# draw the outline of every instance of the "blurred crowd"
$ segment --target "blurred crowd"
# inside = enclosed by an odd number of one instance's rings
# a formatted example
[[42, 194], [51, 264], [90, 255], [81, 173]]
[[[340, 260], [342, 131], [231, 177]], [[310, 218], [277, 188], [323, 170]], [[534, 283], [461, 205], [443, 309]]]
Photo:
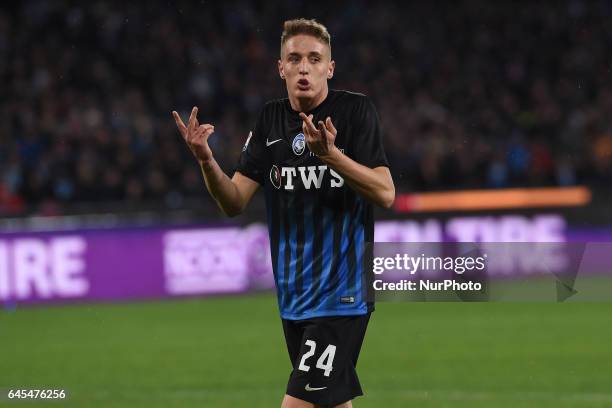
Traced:
[[612, 3], [606, 1], [492, 2], [484, 0], [460, 2], [316, 2], [308, 1], [138, 2], [22, 1], [0, 7], [0, 215], [30, 213], [63, 213], [77, 203], [143, 202], [156, 201], [178, 209], [185, 198], [202, 196], [204, 189], [198, 167], [177, 131], [170, 112], [176, 108], [185, 118], [191, 106], [200, 106], [200, 122], [214, 123], [216, 131], [210, 142], [221, 166], [230, 174], [260, 107], [267, 100], [287, 95], [276, 69], [283, 20], [300, 16], [315, 17], [329, 27], [337, 73], [330, 87], [363, 92], [373, 98], [384, 126], [386, 149], [398, 191], [412, 191], [540, 185], [602, 184], [612, 181]]

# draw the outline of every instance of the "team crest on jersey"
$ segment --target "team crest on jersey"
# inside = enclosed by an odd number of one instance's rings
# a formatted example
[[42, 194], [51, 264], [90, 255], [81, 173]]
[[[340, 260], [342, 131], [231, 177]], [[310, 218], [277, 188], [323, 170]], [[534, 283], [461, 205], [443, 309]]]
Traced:
[[273, 165], [270, 171], [270, 180], [272, 184], [275, 188], [280, 189], [281, 185], [281, 174], [279, 168], [275, 165]]
[[305, 150], [306, 145], [305, 141], [305, 137], [303, 133], [298, 133], [300, 134], [296, 135], [292, 143], [292, 148], [294, 153], [299, 156], [302, 155]]

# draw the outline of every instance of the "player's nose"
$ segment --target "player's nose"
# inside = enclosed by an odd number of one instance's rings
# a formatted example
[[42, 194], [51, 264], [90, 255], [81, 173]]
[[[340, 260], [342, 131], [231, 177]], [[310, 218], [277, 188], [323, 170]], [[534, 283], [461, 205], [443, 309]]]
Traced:
[[302, 60], [299, 65], [299, 70], [300, 74], [304, 74], [308, 73], [308, 64], [306, 60]]

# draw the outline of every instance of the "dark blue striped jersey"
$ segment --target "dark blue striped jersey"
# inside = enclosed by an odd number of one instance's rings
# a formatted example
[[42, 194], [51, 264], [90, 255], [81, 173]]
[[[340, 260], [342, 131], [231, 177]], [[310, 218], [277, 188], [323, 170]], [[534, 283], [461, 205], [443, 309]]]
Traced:
[[[236, 170], [264, 186], [272, 261], [281, 316], [285, 319], [298, 320], [316, 317], [366, 314], [372, 307], [366, 294], [371, 271], [371, 257], [366, 249], [373, 240], [373, 206], [350, 188], [341, 176], [308, 150], [302, 130], [302, 120], [286, 98], [269, 102], [264, 107], [243, 149]], [[345, 91], [330, 90], [325, 100], [308, 114], [313, 114], [315, 124], [329, 116], [337, 130], [335, 145], [346, 155], [357, 162], [371, 168], [388, 165], [382, 143], [382, 131], [377, 113], [370, 99], [364, 95]]]

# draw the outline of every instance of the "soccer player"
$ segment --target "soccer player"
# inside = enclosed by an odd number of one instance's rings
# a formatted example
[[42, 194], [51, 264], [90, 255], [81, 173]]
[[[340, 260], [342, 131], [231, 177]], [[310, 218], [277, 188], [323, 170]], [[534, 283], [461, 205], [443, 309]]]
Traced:
[[362, 394], [355, 367], [373, 305], [373, 300], [366, 296], [369, 267], [366, 244], [373, 241], [373, 204], [389, 208], [394, 201], [395, 191], [382, 144], [382, 134], [378, 116], [370, 99], [362, 94], [328, 89], [328, 82], [334, 74], [335, 63], [331, 58], [330, 36], [326, 28], [314, 20], [298, 19], [284, 22], [278, 66], [279, 75], [286, 83], [288, 98], [274, 100], [265, 104], [253, 129], [246, 140], [234, 176], [230, 179], [217, 164], [207, 142], [214, 129], [212, 124], [199, 124], [194, 106], [187, 127], [175, 110], [173, 114], [180, 132], [198, 161], [208, 190], [226, 216], [234, 216], [242, 212], [260, 185], [265, 193], [272, 260], [280, 312], [288, 350], [293, 367], [281, 408], [324, 407], [352, 407], [351, 399]]

